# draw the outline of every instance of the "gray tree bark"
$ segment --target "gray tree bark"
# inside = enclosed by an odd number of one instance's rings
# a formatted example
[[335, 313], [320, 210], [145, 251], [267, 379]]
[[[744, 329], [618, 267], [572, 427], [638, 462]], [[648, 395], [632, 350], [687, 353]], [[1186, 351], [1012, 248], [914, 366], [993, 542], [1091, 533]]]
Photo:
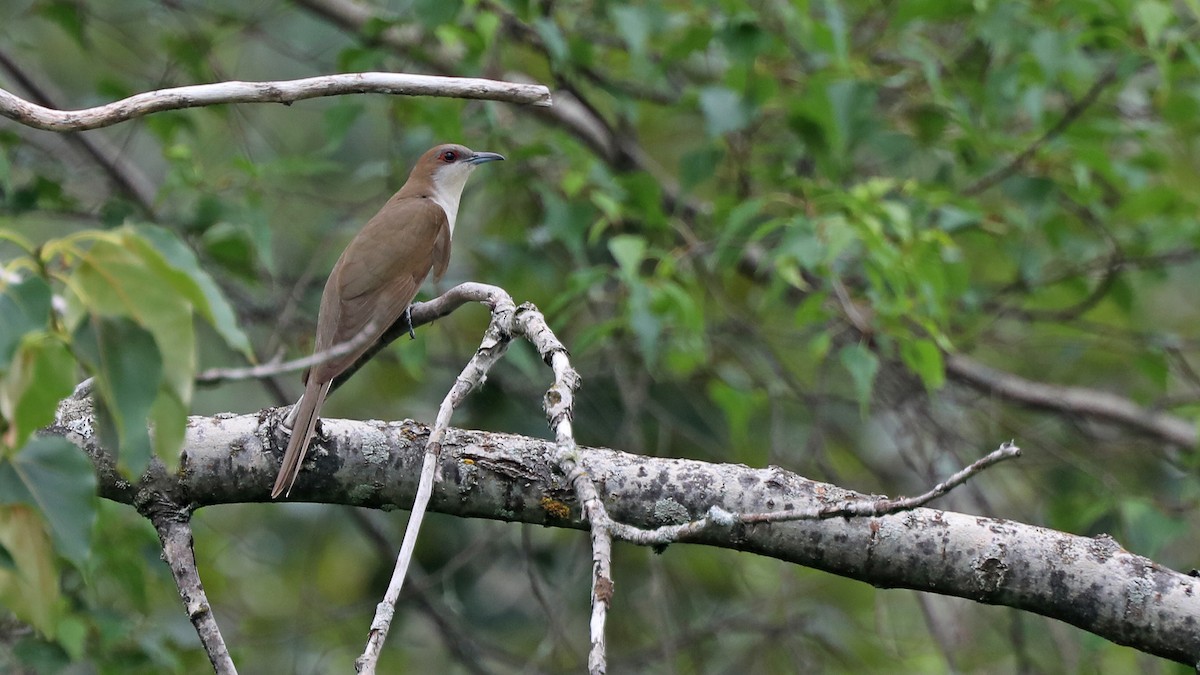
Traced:
[[[1121, 644], [1193, 666], [1200, 660], [1200, 581], [1125, 550], [1110, 537], [1087, 538], [1005, 520], [922, 508], [891, 516], [710, 527], [683, 541], [753, 553], [863, 581], [879, 588], [905, 588], [967, 598], [986, 604], [1003, 605], [1059, 619]], [[640, 456], [604, 448], [580, 448], [580, 463], [592, 477], [611, 517], [645, 529], [702, 518], [712, 506], [742, 514], [811, 508], [875, 497], [812, 481], [777, 467], [755, 469], [739, 465]], [[267, 501], [283, 446], [275, 431], [286, 409], [239, 415], [191, 417], [178, 471], [171, 473], [157, 461], [136, 484], [120, 478], [111, 456], [98, 443], [89, 399], [64, 400], [50, 433], [63, 435], [87, 452], [96, 466], [101, 497], [136, 506], [157, 494], [193, 509], [216, 504]], [[443, 443], [440, 474], [429, 509], [455, 515], [585, 529], [573, 491], [556, 467], [552, 440], [477, 431], [452, 430]], [[345, 504], [383, 509], [407, 508], [415, 493], [428, 427], [412, 420], [397, 422], [328, 420], [291, 494], [291, 501]]]

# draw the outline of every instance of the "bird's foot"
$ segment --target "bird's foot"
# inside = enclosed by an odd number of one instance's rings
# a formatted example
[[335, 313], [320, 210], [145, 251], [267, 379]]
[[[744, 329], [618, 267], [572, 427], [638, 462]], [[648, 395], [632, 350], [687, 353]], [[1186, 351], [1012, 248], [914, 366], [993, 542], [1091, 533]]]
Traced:
[[415, 340], [415, 333], [412, 320], [411, 313], [411, 304], [405, 310], [403, 316], [407, 324], [408, 328], [408, 333], [411, 339]]

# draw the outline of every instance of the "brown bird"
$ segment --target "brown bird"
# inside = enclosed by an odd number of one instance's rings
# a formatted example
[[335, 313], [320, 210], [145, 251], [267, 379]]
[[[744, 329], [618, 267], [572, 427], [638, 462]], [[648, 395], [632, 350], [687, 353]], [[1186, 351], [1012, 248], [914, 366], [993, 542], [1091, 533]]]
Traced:
[[319, 412], [335, 378], [352, 366], [393, 323], [403, 316], [431, 269], [437, 279], [446, 271], [460, 198], [469, 174], [480, 164], [505, 158], [497, 153], [473, 151], [461, 145], [445, 144], [434, 147], [421, 156], [406, 182], [352, 240], [333, 268], [324, 289], [319, 312], [314, 352], [322, 352], [364, 334], [356, 349], [312, 367], [305, 375], [305, 391], [288, 416], [292, 432], [271, 497], [275, 498], [293, 487], [317, 424]]

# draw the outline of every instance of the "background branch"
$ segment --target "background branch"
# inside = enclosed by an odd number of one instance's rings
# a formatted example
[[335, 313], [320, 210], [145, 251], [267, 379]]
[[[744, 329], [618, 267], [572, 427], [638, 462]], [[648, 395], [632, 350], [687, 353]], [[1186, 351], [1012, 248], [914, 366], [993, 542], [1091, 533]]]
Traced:
[[1149, 434], [1165, 442], [1185, 448], [1193, 449], [1197, 447], [1197, 429], [1194, 423], [1167, 413], [1144, 408], [1129, 399], [1111, 393], [1085, 388], [1045, 384], [986, 366], [963, 355], [948, 355], [945, 362], [948, 376], [982, 391], [1028, 406], [1077, 415], [1124, 426]]

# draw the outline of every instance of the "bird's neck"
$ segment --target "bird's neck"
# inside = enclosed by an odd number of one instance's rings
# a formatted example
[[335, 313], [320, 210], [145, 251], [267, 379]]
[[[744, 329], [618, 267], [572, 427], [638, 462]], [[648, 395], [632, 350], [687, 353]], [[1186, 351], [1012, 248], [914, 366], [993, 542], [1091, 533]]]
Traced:
[[396, 195], [396, 198], [414, 198], [425, 197], [431, 199], [442, 208], [446, 215], [449, 229], [452, 237], [457, 218], [457, 214], [462, 193], [473, 166], [469, 164], [457, 164], [432, 171], [424, 171], [419, 167], [415, 169], [406, 183]]
[[446, 214], [448, 226], [451, 237], [453, 237], [457, 214], [461, 197], [461, 188], [457, 190], [447, 190], [443, 189], [439, 190], [435, 184], [435, 189], [431, 191], [431, 198], [443, 209]]

